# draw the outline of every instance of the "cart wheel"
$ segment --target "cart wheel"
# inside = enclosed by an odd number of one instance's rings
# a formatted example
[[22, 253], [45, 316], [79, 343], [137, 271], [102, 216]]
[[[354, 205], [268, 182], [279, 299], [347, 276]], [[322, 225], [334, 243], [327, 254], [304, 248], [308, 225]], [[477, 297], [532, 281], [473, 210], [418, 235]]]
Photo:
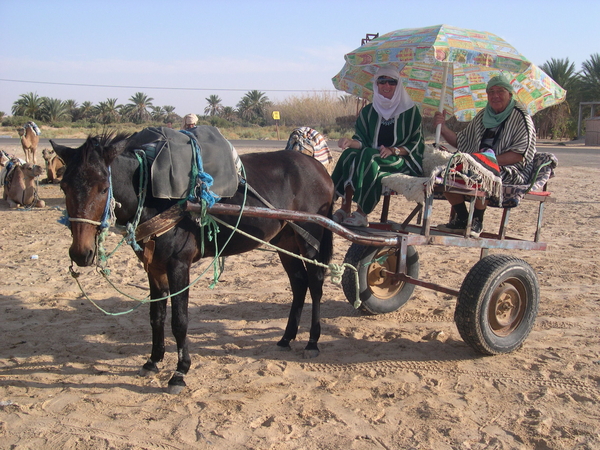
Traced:
[[[360, 309], [372, 314], [381, 314], [395, 311], [404, 305], [413, 293], [415, 285], [403, 282], [395, 282], [391, 276], [387, 276], [386, 272], [396, 272], [397, 258], [395, 248], [372, 247], [356, 244], [352, 244], [347, 253], [344, 262], [357, 268], [359, 283], [359, 297], [362, 303]], [[356, 280], [353, 270], [346, 270], [342, 278], [342, 286], [347, 299], [353, 305], [356, 299]], [[414, 278], [418, 278], [419, 268], [419, 261], [418, 254], [413, 246], [407, 246], [407, 274]]]
[[493, 355], [511, 352], [521, 347], [532, 329], [536, 318], [539, 304], [539, 288], [537, 278], [531, 266], [521, 259], [505, 255], [489, 255], [474, 265], [465, 278], [460, 290], [455, 312], [455, 322], [462, 339], [481, 354]]

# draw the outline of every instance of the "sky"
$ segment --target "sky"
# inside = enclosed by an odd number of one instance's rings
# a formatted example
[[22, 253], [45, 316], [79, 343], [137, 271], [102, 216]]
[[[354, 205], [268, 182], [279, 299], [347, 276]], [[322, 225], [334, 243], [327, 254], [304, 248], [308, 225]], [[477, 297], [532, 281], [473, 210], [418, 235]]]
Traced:
[[579, 71], [583, 62], [600, 51], [600, 2], [596, 0], [507, 0], [501, 1], [419, 0], [319, 0], [206, 0], [176, 2], [155, 0], [0, 0], [0, 110], [10, 116], [13, 103], [23, 94], [34, 92], [37, 96], [96, 103], [117, 97], [119, 104], [126, 104], [137, 91], [152, 97], [154, 106], [173, 106], [180, 117], [190, 112], [202, 114], [210, 95], [219, 95], [223, 106], [235, 107], [247, 91], [260, 90], [272, 101], [324, 92], [337, 94], [330, 79], [342, 68], [345, 54], [358, 47], [367, 34], [384, 34], [395, 30], [443, 24], [493, 33], [503, 38], [535, 64], [540, 65], [552, 59], [569, 59]]

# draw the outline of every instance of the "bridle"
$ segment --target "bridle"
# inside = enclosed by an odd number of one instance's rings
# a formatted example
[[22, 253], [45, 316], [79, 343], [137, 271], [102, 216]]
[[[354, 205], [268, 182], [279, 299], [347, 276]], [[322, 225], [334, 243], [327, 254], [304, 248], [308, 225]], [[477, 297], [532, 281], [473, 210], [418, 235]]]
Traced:
[[111, 169], [109, 165], [108, 169], [108, 173], [109, 187], [105, 208], [102, 216], [101, 221], [97, 221], [85, 218], [73, 217], [68, 217], [67, 219], [69, 223], [76, 222], [81, 223], [85, 223], [93, 225], [97, 227], [99, 233], [109, 228], [112, 220], [113, 214], [113, 209], [112, 205], [114, 204], [112, 182]]

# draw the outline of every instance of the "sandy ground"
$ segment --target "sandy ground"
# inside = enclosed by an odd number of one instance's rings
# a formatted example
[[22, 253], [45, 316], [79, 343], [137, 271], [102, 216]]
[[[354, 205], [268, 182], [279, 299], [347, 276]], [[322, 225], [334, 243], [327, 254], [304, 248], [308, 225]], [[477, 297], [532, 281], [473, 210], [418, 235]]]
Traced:
[[[201, 278], [191, 291], [189, 337], [193, 361], [184, 395], [168, 396], [164, 390], [176, 362], [175, 343], [169, 332], [163, 370], [156, 378], [140, 378], [136, 374], [150, 352], [150, 330], [147, 305], [122, 315], [105, 315], [84, 297], [69, 272], [68, 248], [71, 240], [67, 227], [57, 223], [65, 204], [58, 186], [41, 185], [39, 195], [48, 204], [45, 209], [9, 210], [6, 202], [0, 200], [0, 289], [2, 312], [0, 316], [0, 449], [328, 449], [599, 449], [600, 445], [600, 197], [597, 185], [600, 175], [600, 163], [581, 165], [571, 162], [568, 168], [560, 166], [549, 187], [558, 201], [546, 210], [543, 240], [550, 244], [546, 252], [504, 251], [529, 261], [539, 278], [542, 305], [534, 328], [522, 350], [503, 356], [481, 357], [462, 341], [453, 321], [454, 297], [418, 287], [406, 307], [387, 315], [367, 316], [355, 311], [345, 298], [341, 288], [328, 280], [325, 287], [320, 356], [313, 360], [301, 359], [310, 317], [310, 305], [305, 310], [300, 335], [291, 352], [279, 352], [275, 345], [283, 332], [289, 308], [290, 290], [276, 254], [258, 251], [227, 259], [224, 277], [214, 290], [208, 288], [207, 262], [193, 266], [192, 276]], [[457, 288], [478, 257], [478, 251], [420, 246], [421, 278]], [[120, 290], [139, 299], [147, 294], [144, 272], [131, 250], [122, 246], [111, 260], [111, 278]], [[138, 304], [113, 290], [93, 269], [79, 269], [84, 290], [105, 309], [114, 313], [130, 310]], [[510, 236], [532, 238], [535, 206], [525, 203], [512, 213]], [[401, 220], [413, 206], [394, 197], [392, 219]], [[334, 262], [341, 263], [350, 244], [336, 236]], [[489, 210], [485, 226], [497, 223], [500, 211]], [[439, 203], [434, 222], [446, 219], [447, 209]], [[20, 156], [21, 149], [4, 148]], [[109, 243], [119, 242], [116, 233]]]

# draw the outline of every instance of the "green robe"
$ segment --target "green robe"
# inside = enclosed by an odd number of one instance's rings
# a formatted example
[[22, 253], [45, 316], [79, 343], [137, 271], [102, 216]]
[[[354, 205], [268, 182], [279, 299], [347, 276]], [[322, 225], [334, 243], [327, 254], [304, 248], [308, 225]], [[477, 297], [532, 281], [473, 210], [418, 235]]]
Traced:
[[354, 200], [367, 215], [374, 209], [380, 199], [382, 190], [381, 179], [386, 176], [395, 173], [403, 173], [415, 176], [422, 176], [423, 172], [422, 167], [423, 155], [425, 146], [422, 131], [422, 118], [420, 112], [416, 106], [400, 114], [396, 119], [394, 130], [394, 143], [388, 146], [397, 147], [405, 147], [410, 154], [403, 156], [392, 155], [386, 158], [379, 157], [378, 140], [381, 118], [370, 103], [362, 109], [356, 122], [354, 139], [361, 142], [361, 149], [355, 149], [347, 148], [341, 155], [332, 174], [337, 194], [343, 197], [346, 186], [351, 185], [354, 190], [353, 202]]

